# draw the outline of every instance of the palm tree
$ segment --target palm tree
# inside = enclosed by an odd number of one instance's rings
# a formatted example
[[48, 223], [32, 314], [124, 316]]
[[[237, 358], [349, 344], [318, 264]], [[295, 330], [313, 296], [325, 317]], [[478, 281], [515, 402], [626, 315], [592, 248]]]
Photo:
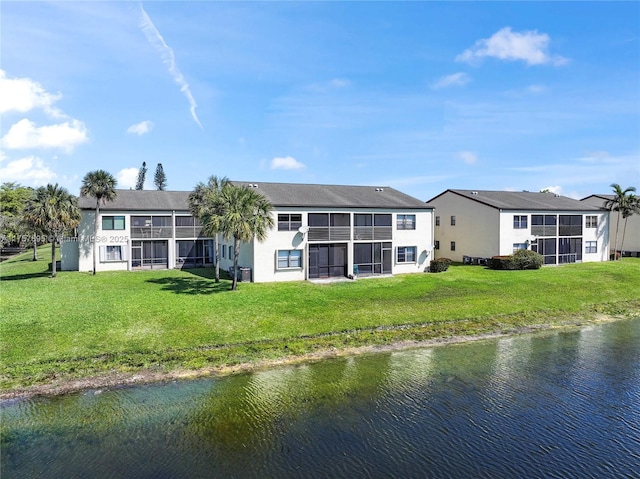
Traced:
[[219, 206], [219, 199], [222, 189], [231, 183], [226, 177], [220, 178], [215, 176], [211, 176], [206, 184], [200, 182], [189, 195], [188, 200], [190, 210], [193, 216], [198, 218], [206, 236], [212, 236], [214, 240], [215, 274], [215, 282], [220, 283], [219, 258], [218, 234], [220, 231], [220, 222], [221, 212]]
[[218, 200], [218, 206], [220, 214], [219, 222], [219, 229], [227, 239], [234, 238], [234, 272], [232, 282], [232, 291], [237, 289], [237, 275], [238, 259], [241, 243], [250, 241], [255, 238], [261, 241], [266, 238], [268, 230], [273, 227], [274, 221], [271, 214], [272, 206], [265, 196], [253, 189], [243, 186], [229, 184], [222, 188]]
[[618, 211], [616, 226], [616, 232], [614, 246], [614, 260], [617, 259], [617, 244], [621, 211], [625, 208], [628, 201], [628, 195], [632, 192], [636, 191], [635, 187], [629, 187], [624, 190], [617, 184], [614, 183], [610, 185], [613, 190], [614, 197], [605, 201], [603, 205], [604, 208], [610, 211]]
[[627, 194], [627, 200], [625, 205], [621, 210], [622, 217], [624, 220], [623, 233], [621, 242], [621, 246], [620, 250], [624, 252], [624, 241], [626, 232], [627, 222], [628, 218], [636, 214], [640, 214], [640, 198], [632, 193]]
[[101, 203], [106, 204], [107, 201], [113, 201], [117, 195], [115, 188], [117, 181], [111, 174], [103, 170], [98, 170], [87, 173], [83, 179], [80, 192], [82, 196], [89, 196], [96, 199], [95, 215], [94, 219], [93, 254], [93, 274], [96, 275], [96, 266], [97, 262], [96, 249], [96, 239], [98, 231], [99, 212]]
[[52, 246], [52, 278], [56, 278], [56, 242], [61, 242], [62, 235], [66, 230], [77, 226], [80, 219], [80, 213], [77, 204], [77, 198], [69, 193], [65, 188], [61, 187], [57, 184], [53, 185], [49, 184], [45, 187], [41, 187], [36, 190], [33, 198], [28, 201], [24, 214], [26, 220], [49, 235]]

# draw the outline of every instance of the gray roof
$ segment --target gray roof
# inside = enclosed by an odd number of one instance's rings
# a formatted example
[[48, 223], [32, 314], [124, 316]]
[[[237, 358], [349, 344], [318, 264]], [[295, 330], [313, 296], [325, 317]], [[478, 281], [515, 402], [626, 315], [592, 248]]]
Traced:
[[[117, 189], [117, 196], [115, 200], [101, 205], [101, 210], [143, 210], [184, 211], [188, 210], [188, 203], [187, 201], [189, 192], [175, 191], [141, 190], [123, 190]], [[80, 209], [95, 209], [95, 199], [91, 197], [80, 196], [78, 202]]]
[[[339, 208], [376, 208], [399, 209], [431, 209], [431, 206], [420, 200], [387, 186], [355, 186], [279, 183], [249, 182], [233, 181], [237, 185], [257, 185], [251, 187], [265, 196], [274, 207]], [[126, 190], [117, 190], [117, 196], [115, 200], [100, 207], [104, 210], [148, 210], [153, 211], [165, 210], [188, 211], [188, 191]], [[95, 209], [95, 199], [81, 196], [78, 205], [83, 209]]]
[[427, 201], [431, 202], [448, 192], [458, 195], [494, 208], [506, 210], [524, 210], [547, 211], [593, 211], [601, 209], [577, 200], [552, 193], [528, 192], [493, 191], [473, 190], [464, 190], [450, 189]]

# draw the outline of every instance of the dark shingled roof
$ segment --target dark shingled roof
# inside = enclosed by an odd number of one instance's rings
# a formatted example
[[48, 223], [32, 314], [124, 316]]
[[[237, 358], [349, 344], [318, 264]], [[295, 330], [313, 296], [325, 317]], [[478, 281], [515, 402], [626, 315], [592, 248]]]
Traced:
[[427, 201], [431, 202], [448, 192], [450, 192], [497, 209], [510, 210], [566, 211], [593, 211], [601, 209], [571, 198], [551, 193], [529, 192], [492, 191], [474, 190], [464, 190], [450, 189]]
[[[274, 207], [363, 208], [417, 209], [431, 209], [431, 206], [420, 200], [389, 187], [328, 185], [254, 182], [243, 182], [233, 181], [237, 185], [257, 185], [251, 187], [265, 196]], [[188, 199], [189, 191], [125, 190], [117, 190], [117, 198], [113, 201], [101, 206], [101, 210], [148, 210], [152, 211], [167, 210], [184, 211], [188, 210]], [[83, 209], [95, 209], [95, 198], [80, 197], [79, 206]]]

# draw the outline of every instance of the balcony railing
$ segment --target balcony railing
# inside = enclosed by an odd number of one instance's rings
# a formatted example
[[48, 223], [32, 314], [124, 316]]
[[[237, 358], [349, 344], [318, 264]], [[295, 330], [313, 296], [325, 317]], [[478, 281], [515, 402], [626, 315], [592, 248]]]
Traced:
[[392, 240], [392, 227], [388, 226], [359, 226], [354, 228], [354, 240]]
[[310, 227], [308, 234], [308, 241], [347, 241], [351, 239], [351, 228], [348, 226], [335, 226], [333, 227]]
[[190, 238], [205, 237], [202, 233], [202, 226], [175, 226], [175, 238]]
[[133, 226], [135, 227], [131, 227], [131, 238], [140, 238], [144, 239], [155, 238], [172, 238], [172, 226], [162, 227], [137, 227]]
[[557, 236], [557, 225], [532, 225], [531, 228], [531, 234], [535, 236]]

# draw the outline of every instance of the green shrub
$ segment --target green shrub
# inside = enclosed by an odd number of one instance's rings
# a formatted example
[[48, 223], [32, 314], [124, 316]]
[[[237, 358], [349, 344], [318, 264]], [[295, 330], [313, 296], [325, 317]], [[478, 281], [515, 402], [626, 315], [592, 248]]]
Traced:
[[544, 262], [543, 256], [533, 251], [529, 250], [522, 249], [514, 252], [512, 256], [517, 266], [516, 270], [517, 269], [523, 270], [528, 269], [540, 269]]
[[539, 269], [543, 263], [543, 256], [531, 250], [519, 250], [508, 256], [496, 256], [492, 257], [489, 263], [489, 268], [497, 270], [514, 270]]
[[489, 262], [489, 268], [496, 270], [513, 270], [517, 269], [516, 264], [512, 256], [493, 256]]
[[451, 263], [451, 259], [447, 258], [439, 258], [430, 261], [430, 265], [429, 272], [435, 273], [447, 271], [448, 268]]

